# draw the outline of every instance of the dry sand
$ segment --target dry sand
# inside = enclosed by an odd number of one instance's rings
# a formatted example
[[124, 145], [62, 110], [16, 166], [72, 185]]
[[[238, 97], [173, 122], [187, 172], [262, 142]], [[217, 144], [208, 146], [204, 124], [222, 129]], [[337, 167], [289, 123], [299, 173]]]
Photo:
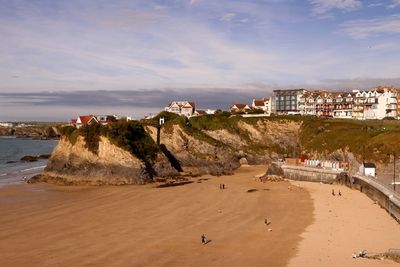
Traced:
[[[359, 259], [351, 260], [351, 253], [362, 248], [371, 251], [382, 252], [391, 247], [399, 247], [400, 237], [400, 227], [381, 209], [363, 194], [340, 186], [343, 197], [331, 197], [331, 189], [340, 187], [335, 186], [296, 182], [262, 183], [255, 181], [254, 176], [265, 171], [265, 166], [241, 167], [233, 176], [214, 177], [204, 176], [202, 181], [175, 187], [157, 188], [153, 185], [112, 187], [66, 187], [43, 185], [19, 185], [0, 188], [0, 266], [242, 266], [344, 266], [392, 266], [394, 262]], [[200, 237], [203, 232], [212, 241], [205, 245], [201, 244]], [[264, 225], [265, 216], [273, 222], [268, 226]], [[228, 189], [220, 191], [219, 183], [224, 183]], [[248, 189], [258, 189], [248, 194]]]
[[[314, 205], [314, 223], [308, 227], [302, 235], [303, 239], [300, 244], [297, 256], [291, 260], [289, 266], [363, 266], [398, 266], [400, 265], [388, 260], [383, 261], [359, 258], [353, 260], [352, 255], [353, 251], [357, 253], [362, 249], [367, 250], [367, 255], [371, 253], [381, 253], [386, 251], [391, 248], [395, 248], [400, 249], [400, 225], [393, 219], [382, 209], [364, 194], [346, 187], [337, 185], [325, 185], [317, 183], [292, 181], [291, 184], [298, 185], [310, 192]], [[336, 193], [341, 190], [342, 196], [331, 196], [332, 188]]]
[[[156, 188], [152, 185], [140, 186], [105, 187], [60, 187], [44, 185], [23, 185], [0, 188], [0, 266], [211, 266], [285, 266], [290, 258], [296, 254], [295, 249], [300, 240], [300, 235], [312, 221], [312, 202], [307, 190], [288, 191], [289, 182], [265, 184], [255, 181], [254, 176], [265, 171], [265, 166], [240, 168], [234, 176], [214, 177], [202, 176], [203, 181], [176, 187]], [[200, 236], [204, 232], [211, 242], [205, 245], [200, 244]], [[266, 215], [273, 222], [268, 226], [263, 225]], [[219, 183], [224, 183], [228, 189], [220, 191]], [[258, 191], [247, 193], [250, 188]]]

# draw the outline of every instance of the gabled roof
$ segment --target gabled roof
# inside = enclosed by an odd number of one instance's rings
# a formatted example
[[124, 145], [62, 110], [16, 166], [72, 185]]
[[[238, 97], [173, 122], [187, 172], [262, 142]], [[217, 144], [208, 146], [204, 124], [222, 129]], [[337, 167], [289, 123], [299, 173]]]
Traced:
[[196, 110], [195, 112], [200, 115], [207, 115], [208, 113], [204, 110]]
[[71, 124], [76, 124], [77, 120], [75, 119], [71, 119]]
[[264, 106], [265, 104], [265, 100], [255, 100], [253, 101], [255, 106]]
[[238, 109], [243, 109], [249, 106], [245, 105], [247, 104], [237, 103], [239, 104], [234, 104], [230, 107], [232, 108], [236, 106]]
[[183, 108], [194, 108], [194, 102], [189, 102], [185, 103], [182, 107]]
[[79, 118], [82, 124], [83, 123], [87, 123], [91, 121], [93, 119], [95, 119], [97, 122], [97, 120], [94, 115], [86, 115], [82, 116], [79, 116]]

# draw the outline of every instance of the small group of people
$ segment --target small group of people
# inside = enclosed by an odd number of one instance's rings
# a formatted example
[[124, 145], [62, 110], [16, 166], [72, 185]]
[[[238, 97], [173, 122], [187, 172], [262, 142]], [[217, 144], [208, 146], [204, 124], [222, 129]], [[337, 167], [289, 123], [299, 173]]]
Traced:
[[364, 257], [366, 256], [366, 251], [364, 250], [360, 250], [357, 256], [356, 252], [353, 252], [352, 254], [352, 258], [355, 259], [359, 257], [363, 258]]
[[[338, 196], [342, 196], [342, 194], [340, 190], [338, 192]], [[335, 196], [335, 192], [333, 188], [332, 191], [332, 195]]]
[[226, 189], [225, 188], [225, 184], [220, 184], [220, 190]]

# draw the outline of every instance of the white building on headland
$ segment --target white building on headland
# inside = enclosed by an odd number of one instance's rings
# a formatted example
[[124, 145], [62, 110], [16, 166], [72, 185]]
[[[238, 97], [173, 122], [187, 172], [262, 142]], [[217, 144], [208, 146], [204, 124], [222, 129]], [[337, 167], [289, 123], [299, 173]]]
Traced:
[[253, 99], [252, 104], [252, 108], [254, 109], [263, 110], [268, 116], [269, 114], [270, 116], [272, 107], [271, 108], [272, 103], [271, 98], [265, 98], [261, 99]]
[[383, 119], [387, 117], [391, 117], [395, 118], [398, 117], [397, 110], [398, 103], [397, 102], [397, 90], [393, 88], [380, 87], [367, 91], [361, 91], [357, 90], [353, 91], [355, 94], [354, 100], [353, 117], [354, 118], [363, 120], [368, 119]]
[[9, 128], [13, 127], [13, 123], [5, 122], [0, 122], [0, 127], [5, 127]]
[[178, 114], [181, 115], [183, 115], [187, 117], [192, 117], [195, 112], [195, 102], [191, 101], [174, 101], [170, 103], [168, 107], [165, 107], [165, 111]]

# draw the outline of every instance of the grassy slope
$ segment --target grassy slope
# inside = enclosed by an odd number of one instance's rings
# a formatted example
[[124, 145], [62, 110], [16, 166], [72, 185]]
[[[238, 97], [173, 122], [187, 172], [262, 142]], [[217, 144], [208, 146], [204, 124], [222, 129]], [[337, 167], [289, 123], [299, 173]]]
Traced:
[[[283, 154], [290, 154], [292, 148], [284, 148], [257, 143], [251, 140], [249, 132], [240, 128], [237, 124], [241, 121], [255, 126], [259, 120], [270, 121], [293, 121], [302, 122], [299, 138], [302, 150], [313, 151], [327, 154], [346, 147], [360, 159], [364, 156], [366, 160], [389, 162], [388, 154], [400, 150], [400, 121], [364, 121], [329, 119], [323, 119], [312, 117], [290, 116], [284, 116], [264, 118], [251, 118], [231, 117], [229, 113], [191, 118], [190, 120], [168, 112], [163, 112], [151, 120], [143, 120], [139, 122], [131, 122], [132, 125], [120, 123], [115, 127], [109, 126], [107, 130], [101, 129], [100, 134], [110, 137], [113, 143], [122, 147], [139, 157], [152, 157], [156, 149], [152, 140], [143, 130], [142, 125], [157, 125], [159, 117], [165, 117], [166, 121], [164, 130], [172, 129], [173, 124], [179, 124], [186, 133], [198, 139], [213, 145], [229, 147], [229, 146], [205, 134], [202, 130], [226, 130], [231, 133], [239, 136], [250, 144], [245, 150], [250, 153], [261, 154], [268, 150]], [[79, 134], [94, 142], [89, 144], [95, 153], [97, 139], [93, 137], [91, 129], [74, 130], [66, 127], [63, 132], [73, 144]], [[137, 134], [128, 134], [133, 129]], [[140, 136], [139, 140], [130, 140]]]
[[364, 156], [366, 160], [388, 162], [389, 158], [388, 154], [394, 151], [399, 151], [400, 147], [400, 122], [396, 121], [360, 121], [350, 120], [320, 119], [316, 118], [304, 121], [301, 131], [300, 137], [300, 141], [303, 148], [309, 151], [313, 150], [322, 153], [333, 152], [338, 149], [347, 148], [361, 159]]

